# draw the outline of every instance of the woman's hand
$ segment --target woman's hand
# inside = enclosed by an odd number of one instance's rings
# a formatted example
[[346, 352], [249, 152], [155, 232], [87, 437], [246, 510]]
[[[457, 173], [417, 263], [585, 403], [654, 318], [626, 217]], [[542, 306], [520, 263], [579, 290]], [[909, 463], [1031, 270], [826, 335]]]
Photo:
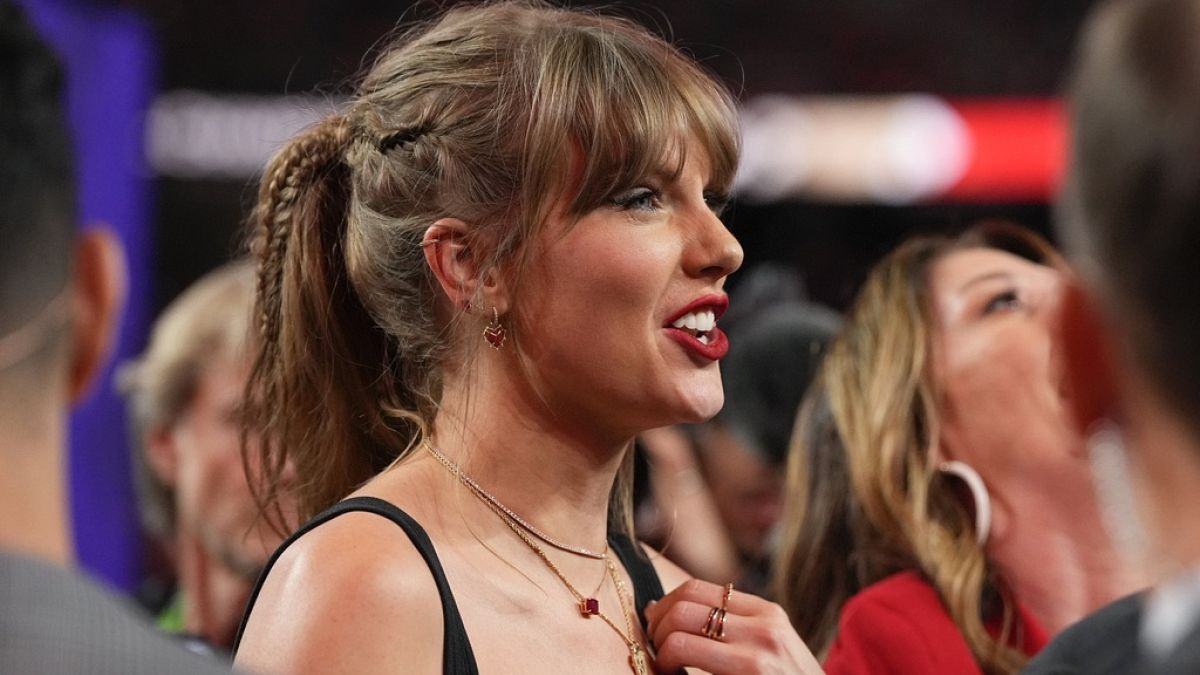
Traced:
[[[693, 667], [718, 675], [817, 675], [823, 672], [818, 662], [797, 634], [780, 606], [751, 594], [733, 591], [725, 602], [726, 587], [694, 579], [685, 583], [646, 609], [649, 637], [656, 650], [657, 666], [660, 672], [673, 673], [684, 667]], [[713, 621], [714, 609], [725, 608], [723, 625], [719, 626]]]

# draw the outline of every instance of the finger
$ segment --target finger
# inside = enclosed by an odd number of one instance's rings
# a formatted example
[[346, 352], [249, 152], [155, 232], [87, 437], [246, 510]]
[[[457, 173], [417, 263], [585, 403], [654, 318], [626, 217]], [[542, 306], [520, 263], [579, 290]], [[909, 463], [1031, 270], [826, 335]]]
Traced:
[[[724, 586], [697, 579], [691, 579], [678, 587], [658, 601], [653, 607], [648, 607], [646, 613], [648, 621], [652, 621], [669, 611], [676, 602], [685, 601], [708, 606], [721, 606], [726, 590]], [[743, 615], [754, 616], [768, 613], [773, 604], [755, 595], [734, 590], [725, 606], [729, 612]]]
[[760, 652], [742, 646], [720, 642], [686, 632], [674, 632], [667, 636], [656, 652], [656, 664], [659, 672], [675, 672], [684, 667], [698, 668], [714, 675], [733, 674], [749, 674], [765, 672], [764, 661], [768, 656]]
[[709, 608], [719, 605], [724, 594], [724, 588], [698, 579], [691, 579], [685, 582], [656, 602], [650, 604], [644, 612], [649, 624], [653, 625], [672, 610], [677, 603], [682, 602], [705, 605]]
[[660, 644], [671, 632], [684, 632], [700, 635], [713, 608], [709, 606], [685, 601], [673, 603], [669, 611], [663, 614], [655, 621], [649, 624], [650, 637], [654, 644]]

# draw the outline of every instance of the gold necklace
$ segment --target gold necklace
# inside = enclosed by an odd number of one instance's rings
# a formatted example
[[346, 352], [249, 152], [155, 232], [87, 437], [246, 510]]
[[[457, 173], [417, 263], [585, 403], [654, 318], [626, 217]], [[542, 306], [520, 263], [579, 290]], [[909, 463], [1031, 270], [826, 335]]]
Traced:
[[484, 489], [477, 482], [461, 471], [457, 464], [426, 440], [422, 444], [439, 462], [457, 476], [470, 489], [479, 497], [486, 501], [492, 506], [503, 511], [508, 518], [514, 521], [529, 533], [546, 543], [560, 550], [585, 557], [600, 560], [606, 559], [608, 548], [606, 541], [604, 552], [596, 552], [585, 548], [568, 545], [558, 541], [530, 524]]
[[[631, 617], [634, 613], [626, 596], [625, 584], [616, 571], [616, 566], [606, 554], [602, 556], [608, 575], [613, 583], [625, 625], [624, 631], [610, 618], [600, 610], [598, 601], [595, 597], [588, 598], [578, 591], [546, 553], [524, 530], [523, 526], [510, 516], [511, 512], [493, 498], [488, 500], [477, 489], [469, 489], [490, 509], [527, 545], [560, 580], [575, 599], [582, 617], [599, 616], [625, 643], [629, 652], [628, 662], [632, 671], [637, 675], [650, 675], [650, 668], [645, 649], [635, 637]], [[450, 472], [469, 488], [473, 488], [471, 480], [455, 465], [449, 463], [444, 455], [438, 459]], [[425, 446], [433, 451], [432, 446]]]

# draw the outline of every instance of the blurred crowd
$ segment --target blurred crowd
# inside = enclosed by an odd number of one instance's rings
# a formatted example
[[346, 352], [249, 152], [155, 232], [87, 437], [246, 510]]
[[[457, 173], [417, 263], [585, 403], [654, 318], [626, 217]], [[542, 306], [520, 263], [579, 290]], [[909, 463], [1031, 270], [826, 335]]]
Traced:
[[[264, 169], [243, 247], [172, 300], [155, 320], [143, 352], [101, 383], [128, 285], [122, 242], [103, 226], [77, 228], [74, 156], [62, 99], [64, 71], [17, 4], [0, 0], [0, 673], [385, 672], [670, 672], [838, 674], [1200, 673], [1200, 301], [1200, 1], [1108, 0], [1093, 8], [1066, 80], [1072, 132], [1069, 172], [1054, 205], [1054, 243], [1019, 222], [989, 217], [947, 234], [912, 236], [874, 264], [844, 313], [810, 299], [801, 270], [744, 257], [723, 218], [740, 153], [734, 98], [688, 56], [634, 22], [531, 0], [462, 5], [392, 38], [348, 102], [287, 142]], [[119, 598], [76, 569], [68, 504], [67, 416], [93, 386], [117, 388], [125, 402], [145, 547], [146, 578], [133, 598]]]

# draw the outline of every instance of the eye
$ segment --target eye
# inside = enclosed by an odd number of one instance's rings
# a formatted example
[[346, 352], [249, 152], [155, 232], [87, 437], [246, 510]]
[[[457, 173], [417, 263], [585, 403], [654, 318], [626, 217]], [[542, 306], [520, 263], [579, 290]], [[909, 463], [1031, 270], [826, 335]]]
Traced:
[[661, 193], [657, 190], [646, 187], [636, 187], [611, 199], [611, 203], [620, 209], [644, 211], [656, 210], [662, 206]]
[[1019, 296], [1015, 289], [1010, 289], [994, 295], [986, 304], [983, 310], [983, 314], [988, 315], [1000, 311], [1004, 311], [1016, 309], [1020, 309], [1023, 305]]
[[723, 216], [730, 202], [730, 195], [725, 193], [706, 191], [704, 195], [705, 202], [713, 213], [719, 217]]

